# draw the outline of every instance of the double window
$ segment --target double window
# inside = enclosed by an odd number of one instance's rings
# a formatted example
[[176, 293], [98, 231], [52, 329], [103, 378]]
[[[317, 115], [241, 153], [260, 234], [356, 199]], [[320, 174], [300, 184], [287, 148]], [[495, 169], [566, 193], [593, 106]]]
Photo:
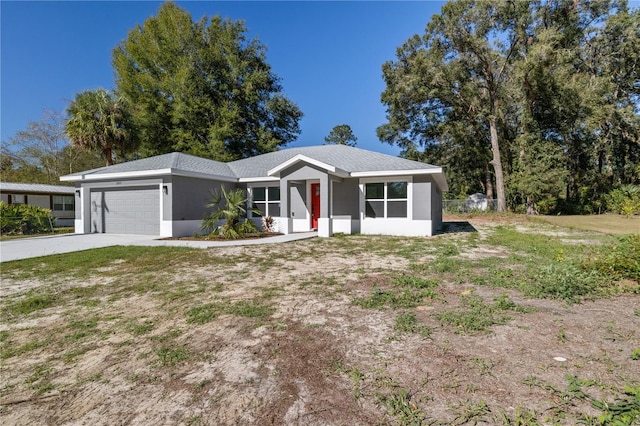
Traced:
[[390, 181], [388, 182], [373, 182], [364, 184], [365, 200], [365, 218], [408, 218], [408, 183], [405, 181]]
[[276, 217], [280, 216], [280, 186], [270, 186], [268, 187], [252, 187], [251, 190], [252, 207], [259, 210], [261, 214], [252, 213], [253, 217], [269, 216]]
[[74, 196], [53, 196], [53, 211], [74, 211]]

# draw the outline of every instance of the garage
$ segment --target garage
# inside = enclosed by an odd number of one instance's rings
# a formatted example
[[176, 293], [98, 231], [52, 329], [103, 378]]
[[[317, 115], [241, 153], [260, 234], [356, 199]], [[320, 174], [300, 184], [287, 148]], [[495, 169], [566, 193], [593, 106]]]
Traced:
[[90, 210], [91, 233], [132, 234], [160, 235], [160, 192], [157, 186], [151, 187], [132, 187], [113, 189], [91, 189]]

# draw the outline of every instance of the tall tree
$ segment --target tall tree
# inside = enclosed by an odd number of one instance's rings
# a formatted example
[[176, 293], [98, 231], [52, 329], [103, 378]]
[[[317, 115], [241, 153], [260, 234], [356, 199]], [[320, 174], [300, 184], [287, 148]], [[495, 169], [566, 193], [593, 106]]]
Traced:
[[494, 2], [464, 0], [445, 3], [439, 15], [434, 15], [428, 25], [424, 36], [415, 35], [397, 50], [397, 62], [387, 62], [383, 67], [383, 74], [387, 87], [382, 95], [382, 101], [387, 107], [388, 123], [378, 128], [378, 134], [382, 141], [398, 144], [405, 149], [416, 143], [425, 146], [440, 142], [443, 134], [451, 133], [461, 118], [474, 128], [483, 129], [482, 136], [476, 143], [489, 145], [491, 154], [490, 163], [494, 171], [499, 212], [506, 210], [505, 175], [503, 168], [503, 153], [506, 143], [499, 137], [504, 133], [505, 111], [509, 101], [504, 86], [511, 77], [512, 69], [523, 41], [521, 35], [515, 30], [525, 26], [529, 15], [528, 5], [523, 2]]
[[128, 37], [113, 50], [113, 62], [118, 90], [135, 106], [134, 118], [141, 132], [141, 152], [144, 156], [179, 151], [223, 161], [237, 159], [273, 151], [295, 139], [300, 132], [299, 123], [302, 113], [297, 106], [284, 96], [278, 79], [266, 61], [266, 49], [257, 39], [247, 40], [244, 22], [225, 19], [217, 16], [194, 22], [189, 14], [174, 3], [167, 2], [160, 7], [157, 17], [151, 17], [128, 33]]
[[85, 91], [77, 94], [67, 110], [69, 116], [65, 130], [72, 143], [77, 147], [99, 151], [103, 156], [108, 167], [114, 163], [114, 155], [123, 158], [137, 148], [137, 137], [127, 103], [121, 96], [112, 95], [103, 89], [93, 91]]
[[356, 144], [357, 138], [354, 134], [350, 126], [346, 124], [342, 124], [340, 125], [336, 125], [324, 139], [326, 144], [340, 144], [354, 147]]
[[3, 181], [51, 184], [60, 184], [59, 176], [97, 167], [101, 164], [100, 158], [91, 151], [71, 147], [64, 132], [65, 126], [65, 118], [58, 112], [51, 110], [45, 110], [40, 120], [29, 122], [25, 129], [19, 131], [2, 146], [2, 162], [1, 169]]

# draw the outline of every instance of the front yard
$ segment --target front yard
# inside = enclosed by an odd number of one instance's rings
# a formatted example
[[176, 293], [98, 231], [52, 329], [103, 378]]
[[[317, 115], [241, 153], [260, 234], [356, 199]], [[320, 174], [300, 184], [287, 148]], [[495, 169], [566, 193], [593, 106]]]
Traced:
[[117, 247], [2, 264], [2, 296], [0, 420], [3, 424], [335, 424], [505, 424], [638, 424], [640, 420], [640, 330], [639, 239], [578, 231], [513, 217], [494, 217], [447, 222], [446, 233], [430, 238], [343, 236], [277, 245], [200, 249]]

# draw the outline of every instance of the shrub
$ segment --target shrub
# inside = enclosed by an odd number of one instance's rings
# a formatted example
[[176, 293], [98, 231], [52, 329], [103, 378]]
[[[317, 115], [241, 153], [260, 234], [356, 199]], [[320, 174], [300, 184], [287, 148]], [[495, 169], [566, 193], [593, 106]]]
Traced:
[[640, 186], [636, 185], [623, 185], [611, 191], [605, 196], [605, 200], [608, 211], [628, 216], [636, 214], [640, 214]]
[[0, 201], [0, 233], [4, 235], [35, 234], [50, 232], [55, 219], [52, 215], [50, 210], [35, 206], [23, 204], [7, 204]]
[[632, 234], [619, 237], [616, 243], [601, 248], [595, 256], [584, 262], [584, 266], [601, 272], [613, 278], [622, 279], [630, 279], [640, 283], [640, 235], [636, 234]]
[[[210, 231], [214, 234], [219, 235], [227, 239], [235, 239], [240, 238], [247, 234], [258, 232], [257, 226], [252, 221], [247, 218], [241, 219], [246, 215], [247, 209], [245, 208], [247, 201], [246, 193], [241, 189], [237, 189], [227, 192], [223, 186], [220, 193], [214, 193], [211, 202], [206, 205], [207, 208], [215, 208], [216, 210], [210, 214], [204, 217], [201, 223], [201, 230], [206, 231]], [[260, 213], [257, 209], [248, 209], [255, 213]], [[219, 226], [217, 224], [222, 221], [225, 223]]]
[[534, 284], [524, 292], [530, 296], [544, 298], [561, 299], [571, 303], [578, 303], [583, 296], [593, 295], [598, 292], [601, 282], [601, 278], [597, 272], [593, 270], [586, 270], [567, 262], [561, 262], [543, 266], [538, 270], [536, 279]]

